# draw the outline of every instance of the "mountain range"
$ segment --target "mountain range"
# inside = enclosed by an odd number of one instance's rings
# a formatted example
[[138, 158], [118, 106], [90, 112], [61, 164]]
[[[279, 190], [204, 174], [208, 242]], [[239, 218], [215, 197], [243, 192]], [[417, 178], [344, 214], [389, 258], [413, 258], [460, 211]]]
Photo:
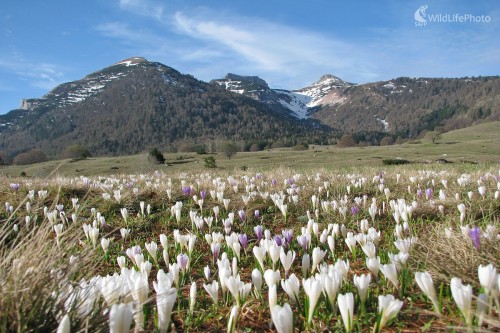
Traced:
[[76, 143], [84, 146], [95, 155], [117, 155], [137, 153], [155, 147], [167, 151], [188, 150], [195, 146], [203, 145], [207, 151], [215, 151], [222, 142], [229, 140], [239, 144], [239, 148], [256, 150], [274, 146], [292, 146], [300, 143], [319, 144], [332, 144], [343, 135], [350, 135], [360, 144], [379, 144], [384, 136], [402, 140], [417, 137], [426, 131], [444, 131], [467, 126], [483, 121], [500, 120], [500, 77], [448, 78], [399, 78], [388, 81], [360, 84], [346, 82], [332, 75], [324, 75], [312, 85], [294, 90], [273, 89], [260, 77], [228, 74], [222, 79], [204, 82], [157, 62], [152, 62], [140, 57], [134, 57], [119, 62], [89, 75], [79, 80], [59, 85], [43, 97], [23, 100], [19, 108], [0, 116], [0, 151], [12, 157], [35, 147], [52, 157], [58, 157], [67, 145]]

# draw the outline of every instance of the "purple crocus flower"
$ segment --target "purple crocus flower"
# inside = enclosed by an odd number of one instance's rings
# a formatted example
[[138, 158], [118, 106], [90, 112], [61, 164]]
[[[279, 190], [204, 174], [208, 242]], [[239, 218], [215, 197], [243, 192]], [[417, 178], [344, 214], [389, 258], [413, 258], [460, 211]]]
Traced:
[[271, 186], [276, 186], [277, 184], [277, 180], [276, 179], [272, 179], [271, 184], [273, 185]]
[[216, 263], [214, 262], [218, 259], [220, 252], [220, 244], [218, 243], [212, 243], [211, 245], [211, 249], [213, 256], [213, 262]]
[[239, 210], [238, 213], [238, 215], [243, 223], [245, 220], [245, 211], [243, 210]]
[[131, 260], [131, 261], [135, 263], [135, 259], [134, 259], [136, 254], [140, 254], [141, 252], [141, 248], [138, 244], [137, 246], [134, 246], [128, 249], [127, 249], [126, 253], [127, 255]]
[[177, 257], [177, 262], [182, 271], [184, 272], [186, 271], [189, 259], [188, 255], [183, 253], [180, 253]]
[[182, 189], [183, 196], [184, 195], [189, 197], [191, 194], [191, 187], [189, 186], [183, 186]]
[[469, 235], [472, 241], [475, 248], [478, 249], [479, 249], [480, 245], [480, 228], [478, 227], [474, 227], [469, 230]]
[[359, 210], [357, 206], [352, 206], [351, 209], [351, 214], [355, 216], [358, 212]]
[[302, 235], [297, 237], [297, 241], [304, 251], [306, 251], [308, 246], [308, 240], [306, 235]]
[[294, 180], [292, 178], [288, 178], [288, 183], [289, 185], [293, 185], [294, 184]]
[[262, 225], [258, 225], [254, 227], [254, 230], [258, 241], [260, 241], [263, 237], [263, 229]]
[[417, 196], [420, 200], [422, 198], [423, 194], [423, 193], [421, 189], [417, 189]]
[[248, 245], [248, 238], [246, 234], [239, 234], [238, 238], [241, 245], [246, 252], [246, 249]]
[[255, 218], [258, 219], [260, 218], [260, 211], [259, 210], [255, 210], [254, 215]]
[[274, 238], [274, 240], [277, 246], [282, 246], [282, 238], [278, 235], [277, 234]]
[[427, 188], [425, 192], [426, 193], [426, 197], [428, 200], [432, 198], [433, 194], [433, 192], [432, 188]]
[[200, 191], [200, 197], [204, 200], [206, 197], [206, 193], [208, 193], [204, 190]]
[[293, 230], [291, 229], [284, 229], [286, 230], [282, 230], [282, 234], [285, 240], [288, 244], [290, 244], [293, 238]]
[[20, 188], [20, 184], [18, 183], [11, 183], [10, 186], [10, 188], [16, 191]]

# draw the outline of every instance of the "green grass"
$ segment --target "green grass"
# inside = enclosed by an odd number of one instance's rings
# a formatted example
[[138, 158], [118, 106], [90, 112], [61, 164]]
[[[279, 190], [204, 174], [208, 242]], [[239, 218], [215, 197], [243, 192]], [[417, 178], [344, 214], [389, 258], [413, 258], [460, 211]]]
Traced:
[[[290, 148], [284, 148], [268, 150], [257, 152], [238, 152], [230, 161], [221, 154], [214, 154], [218, 169], [230, 171], [245, 168], [260, 171], [270, 170], [280, 166], [284, 166], [300, 170], [306, 170], [320, 167], [329, 170], [351, 170], [366, 167], [383, 167], [383, 159], [392, 159], [399, 158], [408, 160], [413, 163], [427, 165], [436, 164], [438, 160], [442, 159], [455, 164], [467, 164], [498, 165], [500, 161], [500, 121], [497, 121], [445, 133], [436, 145], [430, 142], [405, 143], [401, 145], [343, 148], [338, 148], [334, 146], [318, 146], [312, 145], [307, 151], [297, 151]], [[77, 176], [141, 173], [159, 170], [170, 173], [186, 171], [204, 170], [211, 170], [204, 167], [204, 158], [211, 155], [200, 155], [193, 153], [169, 153], [165, 154], [168, 166], [150, 164], [146, 153], [139, 155], [116, 157], [107, 157], [93, 158], [77, 161], [65, 160], [53, 161], [27, 166], [4, 166], [0, 168], [0, 174], [8, 176], [18, 176], [24, 171], [27, 176], [38, 177], [47, 177], [48, 175]]]

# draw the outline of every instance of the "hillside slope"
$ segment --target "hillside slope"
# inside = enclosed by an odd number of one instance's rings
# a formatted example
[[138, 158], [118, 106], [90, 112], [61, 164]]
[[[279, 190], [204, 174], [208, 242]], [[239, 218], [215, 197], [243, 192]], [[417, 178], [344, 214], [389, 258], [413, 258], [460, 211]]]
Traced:
[[95, 155], [110, 155], [133, 154], [155, 146], [165, 150], [176, 150], [180, 145], [201, 143], [210, 146], [222, 140], [230, 140], [238, 142], [270, 144], [277, 141], [288, 141], [291, 145], [302, 140], [309, 142], [322, 142], [328, 137], [325, 130], [311, 127], [250, 98], [230, 92], [219, 86], [200, 81], [189, 75], [184, 75], [167, 66], [140, 58], [131, 58], [89, 75], [81, 80], [60, 85], [41, 99], [26, 100], [23, 104], [24, 109], [15, 110], [0, 117], [0, 150], [12, 155], [33, 148], [41, 149], [51, 156], [57, 156], [70, 143], [78, 143], [85, 146]]

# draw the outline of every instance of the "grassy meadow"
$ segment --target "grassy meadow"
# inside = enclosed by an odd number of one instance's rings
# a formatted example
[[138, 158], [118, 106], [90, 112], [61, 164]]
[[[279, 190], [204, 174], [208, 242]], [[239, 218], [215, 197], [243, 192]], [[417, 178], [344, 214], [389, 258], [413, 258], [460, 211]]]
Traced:
[[[230, 161], [216, 154], [217, 169], [203, 168], [203, 154], [166, 154], [168, 166], [151, 165], [145, 155], [42, 163], [38, 165], [2, 167], [0, 181], [0, 332], [207, 332], [500, 332], [500, 156], [500, 121], [444, 134], [438, 144], [424, 142], [383, 147], [359, 147], [355, 148], [313, 147], [306, 151], [278, 150], [236, 154]], [[382, 159], [403, 158], [413, 163], [401, 166], [384, 166]], [[435, 163], [442, 158], [451, 163]]]
[[78, 176], [125, 174], [147, 172], [158, 170], [169, 173], [204, 170], [204, 159], [208, 156], [214, 156], [218, 170], [232, 171], [246, 168], [258, 171], [269, 170], [282, 166], [302, 170], [322, 168], [336, 170], [352, 170], [362, 167], [381, 167], [384, 159], [402, 158], [418, 165], [431, 165], [442, 159], [454, 164], [471, 164], [496, 165], [500, 163], [500, 121], [444, 133], [436, 145], [427, 139], [399, 145], [366, 147], [338, 148], [334, 146], [312, 146], [306, 151], [295, 151], [290, 148], [284, 148], [268, 150], [257, 152], [239, 152], [232, 159], [228, 159], [222, 154], [199, 155], [195, 153], [165, 153], [168, 166], [160, 166], [149, 163], [147, 153], [132, 156], [91, 158], [77, 161], [67, 160], [59, 160], [24, 166], [0, 166], [0, 174], [8, 176], [18, 176], [24, 171], [27, 176], [40, 177], [45, 177], [49, 175]]

